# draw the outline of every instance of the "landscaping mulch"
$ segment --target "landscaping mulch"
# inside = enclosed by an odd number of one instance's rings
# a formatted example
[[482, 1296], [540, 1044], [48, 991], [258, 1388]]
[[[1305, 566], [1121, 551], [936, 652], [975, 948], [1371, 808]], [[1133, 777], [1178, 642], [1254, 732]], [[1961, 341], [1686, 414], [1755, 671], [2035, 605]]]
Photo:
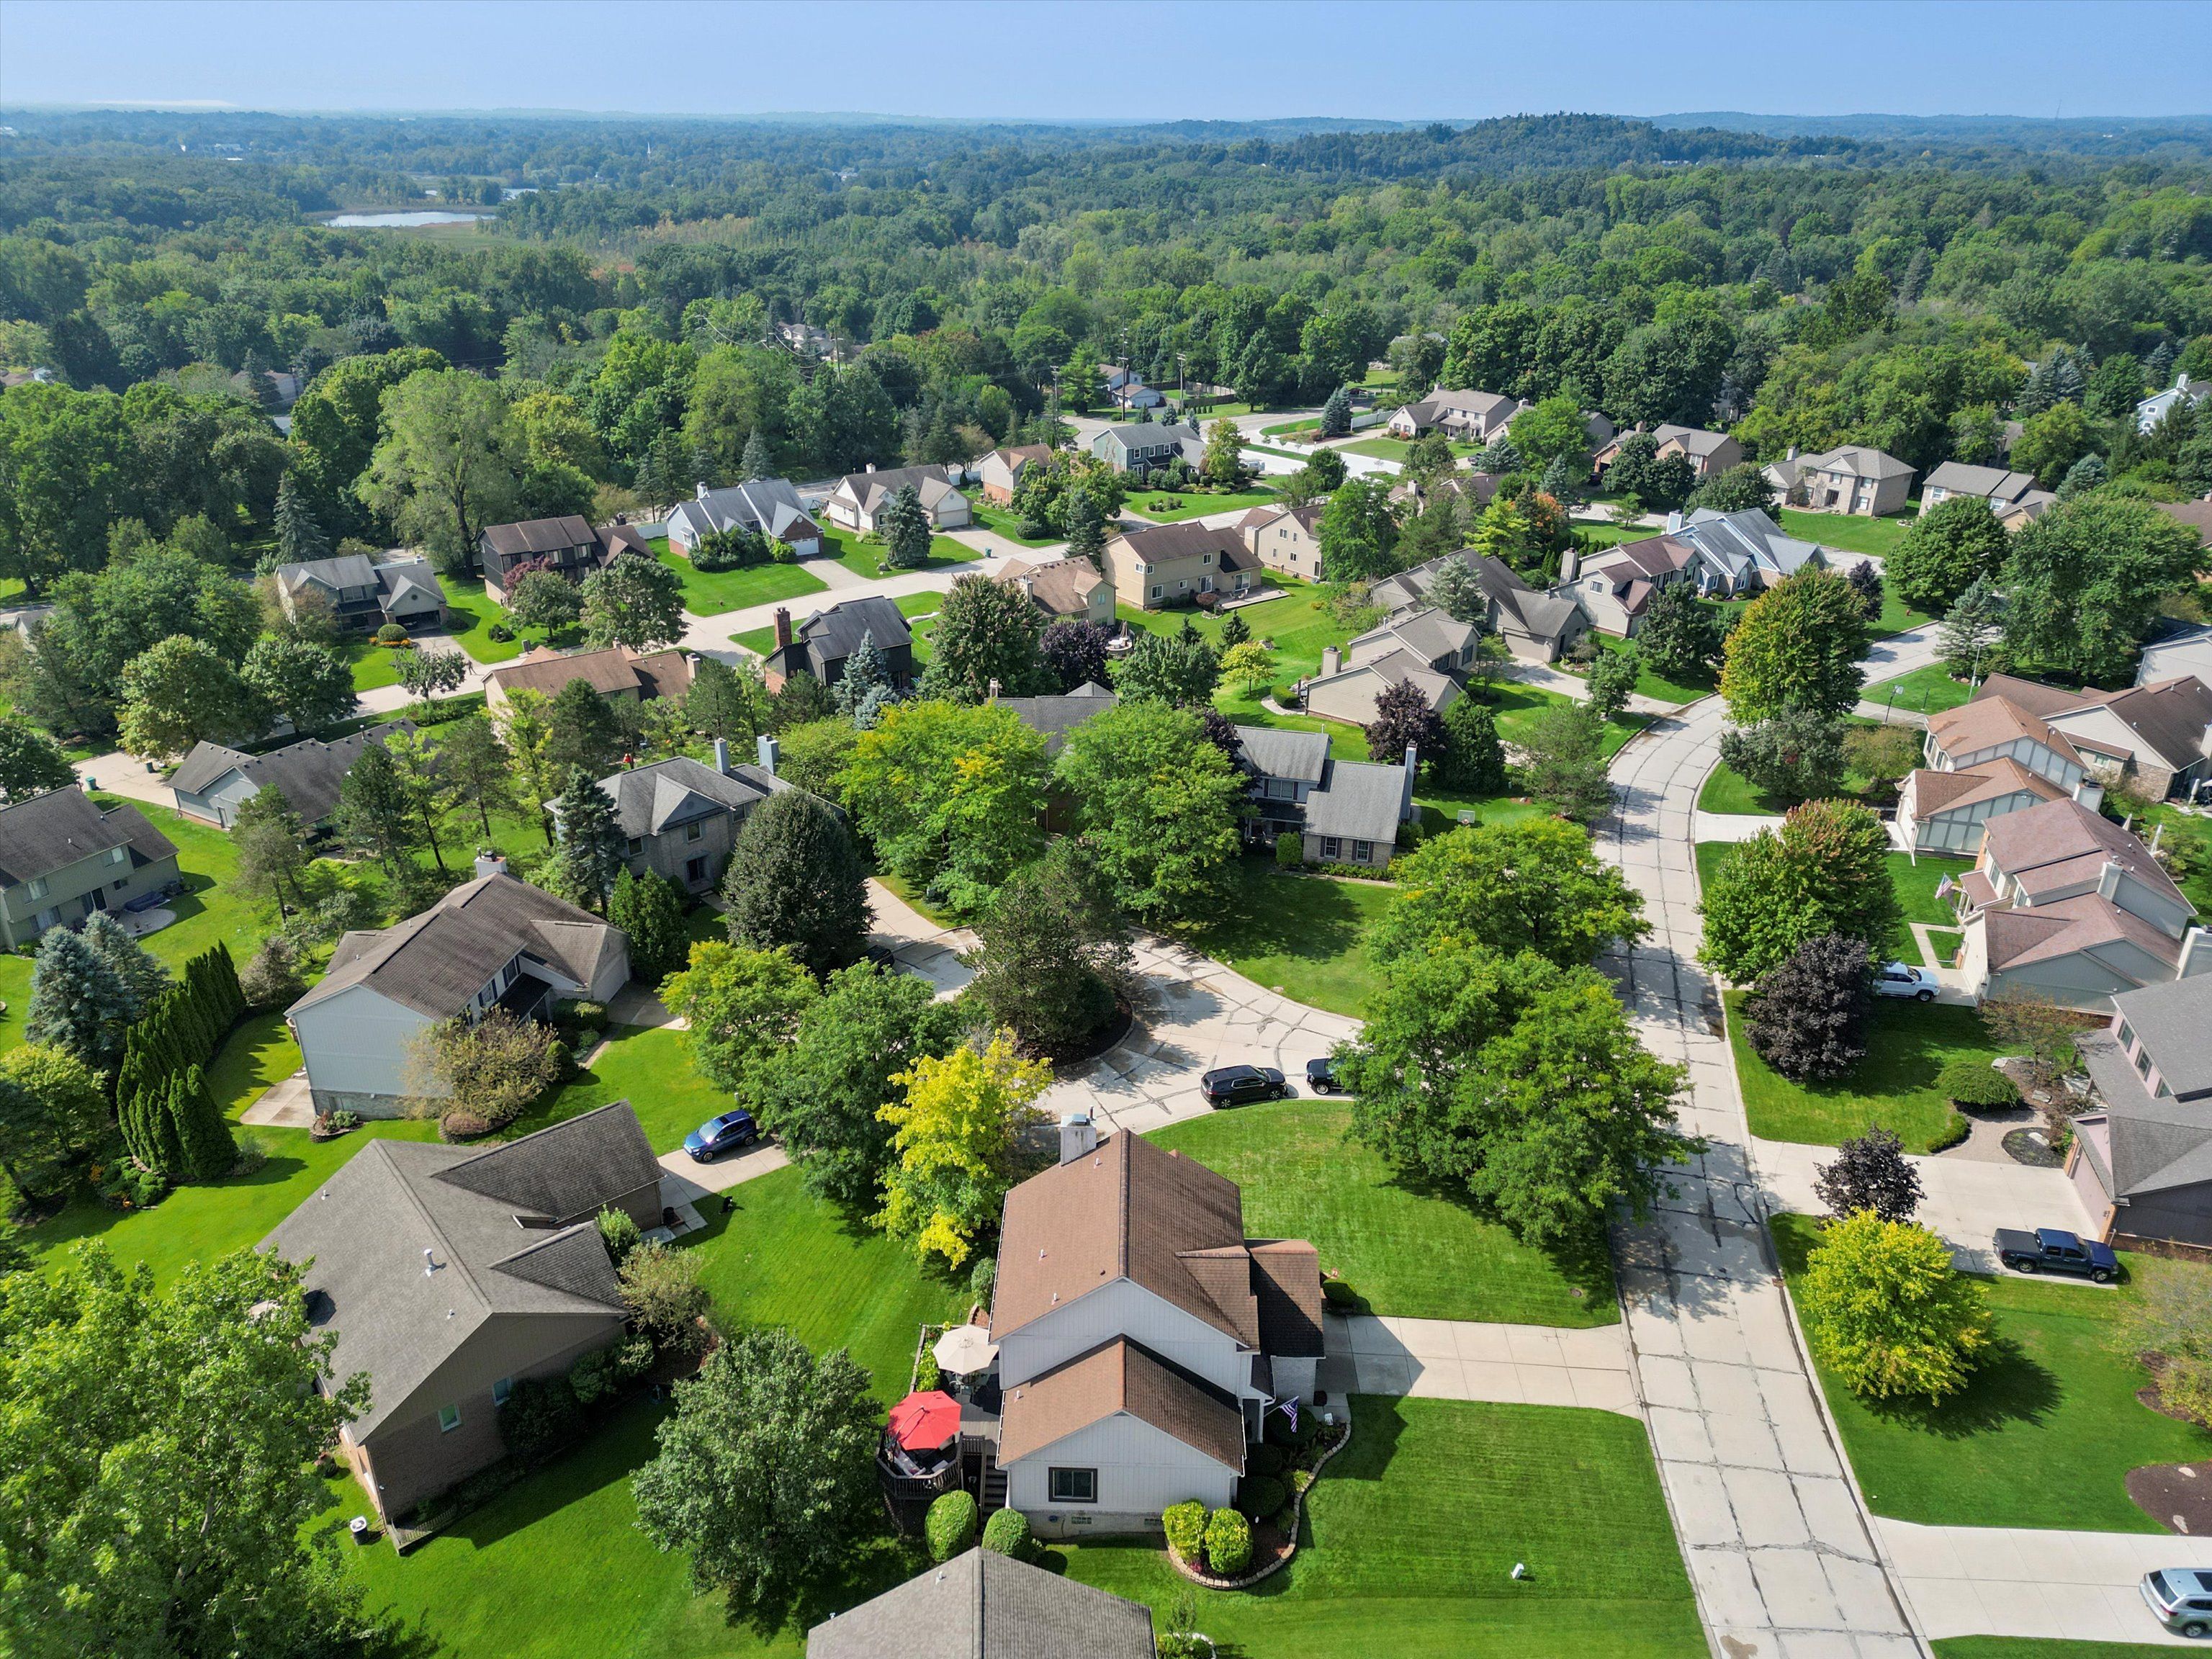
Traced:
[[2130, 1472], [2124, 1482], [2130, 1497], [2144, 1513], [2168, 1531], [2191, 1536], [2212, 1536], [2212, 1464], [2184, 1463], [2147, 1466]]
[[2050, 1145], [2048, 1139], [2039, 1129], [2024, 1127], [2007, 1132], [2002, 1141], [2002, 1149], [2014, 1162], [2031, 1168], [2056, 1169], [2063, 1167], [2064, 1158]]

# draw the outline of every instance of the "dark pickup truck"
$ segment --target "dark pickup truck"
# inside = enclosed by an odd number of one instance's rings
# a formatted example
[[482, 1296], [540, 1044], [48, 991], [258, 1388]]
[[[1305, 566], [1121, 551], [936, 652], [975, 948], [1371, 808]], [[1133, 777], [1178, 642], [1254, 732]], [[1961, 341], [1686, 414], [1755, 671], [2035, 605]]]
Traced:
[[1994, 1246], [2002, 1264], [2027, 1274], [2046, 1271], [2085, 1276], [2100, 1285], [2117, 1277], [2119, 1263], [2111, 1247], [2094, 1240], [2084, 1240], [2070, 1231], [2045, 1228], [2031, 1232], [1999, 1228], [1994, 1234]]

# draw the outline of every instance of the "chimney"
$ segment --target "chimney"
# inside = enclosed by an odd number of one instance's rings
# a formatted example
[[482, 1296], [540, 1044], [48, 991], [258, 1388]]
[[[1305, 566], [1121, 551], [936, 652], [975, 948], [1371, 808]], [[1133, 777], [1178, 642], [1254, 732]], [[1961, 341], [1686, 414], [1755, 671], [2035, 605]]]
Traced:
[[1668, 533], [1679, 532], [1682, 528], [1684, 520], [1682, 513], [1679, 510], [1669, 512], [1666, 522], [1666, 530]]
[[2108, 860], [2100, 867], [2096, 889], [2097, 894], [2109, 900], [2113, 899], [2117, 892], [2123, 873], [2120, 866], [2115, 862]]
[[780, 746], [777, 739], [773, 734], [761, 734], [757, 740], [757, 763], [761, 769], [772, 775], [776, 775], [780, 757]]
[[775, 647], [780, 650], [789, 647], [793, 642], [791, 617], [787, 608], [779, 606], [773, 614]]
[[2100, 810], [2104, 794], [2104, 786], [2100, 782], [2085, 776], [2075, 789], [2073, 798], [2080, 804], [2092, 811]]
[[1404, 773], [1400, 817], [1401, 823], [1411, 821], [1419, 817], [1419, 810], [1413, 804], [1413, 792], [1419, 757], [1417, 745], [1409, 744], [1406, 748], [1404, 758]]
[[987, 701], [994, 703], [1000, 695], [1001, 683], [998, 678], [993, 677], [988, 682]]
[[714, 741], [714, 769], [720, 775], [726, 776], [731, 775], [731, 766], [729, 745], [726, 739], [718, 737]]
[[703, 501], [708, 497], [710, 492], [708, 485], [703, 481], [698, 481], [696, 484], [696, 499]]
[[877, 471], [876, 463], [866, 463], [864, 471], [866, 474], [872, 474]]
[[1327, 679], [1336, 676], [1341, 672], [1341, 654], [1340, 647], [1334, 645], [1323, 647], [1319, 678]]
[[479, 851], [475, 856], [473, 867], [475, 877], [479, 878], [493, 875], [507, 873], [507, 862], [504, 856], [494, 851], [487, 849]]
[[1059, 1163], [1066, 1164], [1091, 1154], [1097, 1146], [1098, 1138], [1092, 1118], [1088, 1111], [1068, 1112], [1060, 1118], [1059, 1127], [1060, 1146]]
[[1563, 583], [1571, 584], [1577, 579], [1579, 569], [1579, 554], [1571, 546], [1562, 556], [1560, 577]]
[[2177, 967], [2177, 978], [2186, 978], [2199, 973], [2212, 971], [2212, 949], [2204, 948], [2208, 932], [2203, 927], [2191, 925], [2184, 938]]

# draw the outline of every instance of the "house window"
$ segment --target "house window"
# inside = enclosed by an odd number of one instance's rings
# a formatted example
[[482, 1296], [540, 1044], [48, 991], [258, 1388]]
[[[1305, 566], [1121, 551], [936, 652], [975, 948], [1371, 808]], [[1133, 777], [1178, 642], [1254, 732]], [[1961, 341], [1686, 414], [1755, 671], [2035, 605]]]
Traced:
[[122, 864], [128, 861], [129, 851], [127, 847], [118, 846], [109, 849], [108, 860], [112, 864]]
[[513, 1378], [504, 1377], [494, 1382], [491, 1391], [492, 1398], [495, 1407], [501, 1407], [507, 1403], [513, 1390]]
[[[1150, 590], [1150, 598], [1158, 599], [1163, 597], [1163, 590], [1160, 585], [1152, 585]], [[43, 895], [34, 893], [33, 896], [39, 896]]]
[[1048, 1501], [1054, 1503], [1093, 1504], [1097, 1502], [1097, 1471], [1094, 1468], [1051, 1468], [1048, 1471]]
[[2130, 1050], [2135, 1047], [2136, 1036], [2129, 1023], [2123, 1019], [2118, 1028], [2118, 1035], [2119, 1042], [2123, 1048]]
[[696, 883], [707, 880], [708, 861], [704, 856], [690, 859], [685, 865], [685, 875], [687, 882]]
[[1326, 861], [1340, 860], [1342, 856], [1342, 842], [1340, 837], [1323, 837], [1322, 843], [1322, 857]]
[[1289, 779], [1268, 778], [1265, 784], [1265, 793], [1267, 798], [1278, 799], [1295, 799], [1295, 782]]
[[460, 1425], [461, 1413], [458, 1405], [447, 1405], [441, 1407], [439, 1413], [439, 1425], [441, 1432], [452, 1432]]
[[635, 855], [643, 850], [643, 837], [629, 837], [627, 842], [627, 852], [632, 855]]
[[2146, 1049], [2136, 1055], [2136, 1066], [2139, 1076], [2147, 1079], [2151, 1066], [2151, 1059]]
[[703, 831], [703, 823], [696, 821], [684, 826], [684, 840], [688, 842], [696, 842], [702, 837]]
[[1374, 845], [1371, 842], [1356, 840], [1353, 843], [1353, 861], [1364, 863], [1372, 862], [1374, 854]]
[[29, 898], [35, 900], [46, 897], [49, 890], [49, 884], [46, 878], [37, 878], [31, 880], [27, 884], [27, 891]]

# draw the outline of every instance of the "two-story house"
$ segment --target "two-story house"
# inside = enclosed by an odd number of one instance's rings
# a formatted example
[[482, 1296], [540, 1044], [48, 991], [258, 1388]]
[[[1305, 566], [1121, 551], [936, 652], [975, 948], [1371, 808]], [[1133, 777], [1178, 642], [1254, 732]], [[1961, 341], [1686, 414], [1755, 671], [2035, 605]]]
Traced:
[[1958, 884], [1966, 932], [1962, 965], [1970, 988], [1980, 998], [2016, 992], [2043, 995], [2066, 1006], [2105, 1009], [2114, 995], [2145, 985], [2212, 971], [2212, 951], [2204, 950], [2205, 931], [2193, 924], [2196, 910], [2141, 840], [2075, 799], [2064, 798], [1993, 817], [1986, 823], [1976, 865]]
[[1022, 559], [1006, 560], [994, 573], [994, 579], [1020, 589], [1047, 617], [1086, 621], [1109, 627], [1114, 623], [1115, 586], [1088, 559], [1078, 556], [1032, 563]]
[[446, 605], [440, 580], [426, 559], [406, 556], [374, 560], [365, 555], [347, 555], [280, 566], [273, 574], [278, 599], [288, 617], [297, 618], [305, 605], [326, 611], [342, 628], [369, 631], [393, 623], [412, 632], [442, 625]]
[[[625, 863], [634, 874], [656, 873], [695, 896], [713, 890], [720, 879], [742, 829], [755, 807], [770, 795], [793, 787], [767, 764], [732, 763], [727, 742], [717, 738], [712, 767], [682, 756], [621, 771], [598, 781], [599, 788], [612, 800], [625, 842]], [[763, 759], [772, 753], [773, 738], [761, 740]], [[558, 815], [557, 801], [548, 805]]]
[[609, 562], [617, 552], [629, 551], [652, 557], [649, 545], [635, 527], [618, 522], [596, 529], [580, 515], [569, 515], [489, 526], [480, 532], [477, 552], [487, 596], [502, 605], [520, 575], [534, 571], [549, 571], [576, 584]]
[[1393, 854], [1399, 826], [1418, 814], [1411, 799], [1414, 768], [1333, 759], [1327, 733], [1239, 726], [1238, 760], [1249, 776], [1251, 814], [1244, 824], [1247, 841], [1270, 848], [1283, 833], [1300, 836], [1306, 862], [1386, 867]]
[[1317, 1254], [1308, 1242], [1246, 1237], [1237, 1185], [1200, 1164], [1125, 1131], [1097, 1141], [1085, 1115], [1064, 1121], [1060, 1164], [1012, 1189], [1006, 1202], [990, 1328], [1001, 1401], [995, 1458], [1007, 1481], [1007, 1501], [1047, 1537], [1157, 1530], [1167, 1506], [1193, 1498], [1214, 1507], [1230, 1503], [1267, 1409], [1289, 1398], [1310, 1399], [1323, 1341]]
[[602, 649], [562, 653], [544, 647], [534, 648], [516, 661], [487, 672], [484, 677], [488, 705], [498, 708], [514, 690], [526, 690], [551, 699], [573, 680], [584, 679], [610, 702], [633, 702], [660, 698], [679, 699], [688, 692], [693, 676], [691, 657], [678, 647], [641, 653], [618, 645]]
[[[1468, 548], [1446, 554], [1374, 583], [1370, 600], [1395, 613], [1415, 610], [1425, 604], [1438, 573], [1451, 561], [1462, 562], [1474, 575], [1486, 602], [1485, 624], [1517, 659], [1553, 663], [1588, 629], [1588, 621], [1574, 601], [1534, 588], [1500, 559]], [[1460, 663], [1452, 672], [1463, 672], [1467, 663]]]
[[2098, 1101], [2095, 1108], [2075, 1115], [2066, 1168], [2099, 1237], [2121, 1247], [2146, 1243], [2212, 1248], [2212, 976], [2195, 975], [2122, 992], [2113, 997], [2110, 1026], [2075, 1039]]
[[1200, 594], [1212, 592], [1232, 598], [1256, 588], [1261, 564], [1236, 528], [1212, 528], [1195, 521], [1127, 529], [1109, 539], [1104, 550], [1106, 570], [1118, 596], [1133, 599], [1146, 611], [1196, 604]]
[[2113, 691], [2053, 686], [2008, 675], [1991, 675], [1978, 690], [1973, 702], [2002, 700], [2040, 719], [2072, 745], [2090, 776], [2108, 787], [2122, 787], [2153, 800], [2184, 793], [2193, 799], [2212, 773], [2212, 687], [2192, 673], [2184, 673]]
[[1752, 596], [1808, 567], [1829, 568], [1833, 562], [1825, 546], [1788, 535], [1772, 517], [1755, 508], [1727, 513], [1701, 507], [1687, 514], [1669, 514], [1665, 535], [1692, 550], [1686, 573], [1704, 596], [1722, 599]]
[[794, 486], [784, 478], [753, 480], [717, 489], [699, 483], [695, 500], [677, 504], [667, 514], [666, 531], [670, 544], [689, 556], [705, 536], [744, 526], [757, 532], [764, 538], [785, 542], [802, 559], [818, 556], [823, 548], [821, 530], [807, 512]]
[[[1928, 769], [1937, 771], [1964, 771], [2001, 758], [2011, 759], [2030, 772], [2057, 786], [2061, 794], [2071, 797], [2080, 792], [2088, 773], [2082, 757], [2069, 740], [2040, 718], [2003, 696], [1984, 696], [1929, 716], [1923, 750]], [[2101, 789], [2092, 788], [2085, 803], [2093, 807], [2101, 800]]]
[[258, 756], [207, 741], [198, 744], [168, 780], [178, 811], [229, 829], [240, 808], [265, 787], [277, 787], [304, 824], [313, 829], [330, 818], [337, 806], [342, 780], [368, 747], [380, 747], [394, 732], [412, 732], [411, 721], [386, 723], [325, 742], [310, 738]]
[[1310, 714], [1364, 726], [1376, 720], [1379, 697], [1393, 686], [1410, 683], [1421, 690], [1432, 712], [1440, 714], [1463, 693], [1460, 677], [1472, 665], [1481, 638], [1479, 631], [1433, 606], [1417, 606], [1394, 613], [1383, 624], [1352, 640], [1345, 648], [1324, 647], [1320, 672], [1304, 684], [1304, 707]]
[[773, 644], [763, 662], [763, 682], [771, 691], [780, 690], [793, 672], [805, 672], [829, 688], [842, 678], [848, 659], [866, 641], [883, 654], [889, 679], [899, 688], [910, 684], [915, 676], [912, 634], [907, 621], [893, 601], [878, 594], [841, 602], [811, 614], [794, 629], [788, 611], [780, 606], [773, 614]]
[[1641, 628], [1650, 601], [1661, 590], [1690, 580], [1698, 550], [1688, 541], [1671, 533], [1619, 544], [1583, 558], [1571, 548], [1562, 557], [1560, 580], [1551, 592], [1573, 603], [1592, 629], [1617, 637], [1633, 638]]
[[977, 467], [977, 480], [985, 501], [999, 506], [1010, 505], [1015, 494], [1032, 472], [1048, 466], [1054, 451], [1049, 445], [1041, 443], [994, 449], [983, 457]]
[[338, 941], [325, 976], [287, 1010], [287, 1022], [301, 1052], [317, 1112], [349, 1109], [367, 1116], [395, 1117], [427, 1079], [410, 1075], [415, 1041], [432, 1027], [453, 1019], [473, 1023], [495, 1006], [525, 1018], [540, 1018], [560, 999], [607, 1002], [629, 978], [628, 939], [623, 931], [496, 868], [453, 890], [429, 908], [383, 930], [348, 933]]
[[[1679, 454], [1689, 460], [1698, 480], [1708, 478], [1741, 463], [1746, 456], [1740, 442], [1728, 434], [1664, 422], [1650, 429], [1659, 459]], [[1593, 468], [1601, 477], [1618, 457], [1626, 441], [1643, 430], [1639, 428], [1617, 434], [1598, 450], [1593, 459]]]
[[181, 884], [176, 848], [134, 805], [122, 804], [103, 811], [80, 789], [68, 787], [0, 809], [0, 944], [11, 950], [33, 942], [49, 928], [77, 922], [98, 911], [124, 909], [133, 902]]
[[2200, 409], [2212, 399], [2212, 385], [2193, 384], [2190, 374], [2178, 374], [2174, 386], [2137, 402], [2135, 411], [2137, 430], [2145, 436], [2154, 432], [2174, 408], [2185, 403]]
[[1165, 467], [1179, 459], [1195, 471], [1205, 460], [1205, 441], [1195, 417], [1188, 425], [1176, 422], [1127, 423], [1109, 426], [1093, 436], [1089, 447], [1092, 454], [1119, 472], [1142, 476]]
[[1846, 445], [1812, 456], [1800, 456], [1793, 447], [1784, 459], [1767, 465], [1763, 474], [1787, 505], [1806, 510], [1879, 517], [1900, 511], [1906, 505], [1915, 470], [1909, 463], [1866, 446]]
[[1441, 431], [1454, 441], [1486, 445], [1505, 433], [1514, 417], [1528, 406], [1511, 396], [1474, 390], [1437, 389], [1421, 400], [1399, 407], [1389, 418], [1388, 429], [1395, 437], [1410, 441], [1433, 430]]
[[942, 531], [968, 527], [972, 522], [972, 506], [942, 465], [923, 465], [896, 469], [870, 469], [840, 478], [823, 504], [822, 514], [832, 523], [860, 534], [878, 532], [881, 514], [902, 489], [912, 486], [934, 530]]
[[1283, 574], [1316, 583], [1325, 580], [1317, 530], [1324, 507], [1318, 501], [1301, 507], [1255, 507], [1237, 524], [1249, 549], [1265, 567]]
[[1935, 468], [1923, 483], [1920, 514], [1955, 496], [1971, 496], [1985, 500], [2007, 530], [2016, 530], [2038, 517], [2057, 499], [2054, 493], [2039, 489], [2033, 473], [1948, 460]]

